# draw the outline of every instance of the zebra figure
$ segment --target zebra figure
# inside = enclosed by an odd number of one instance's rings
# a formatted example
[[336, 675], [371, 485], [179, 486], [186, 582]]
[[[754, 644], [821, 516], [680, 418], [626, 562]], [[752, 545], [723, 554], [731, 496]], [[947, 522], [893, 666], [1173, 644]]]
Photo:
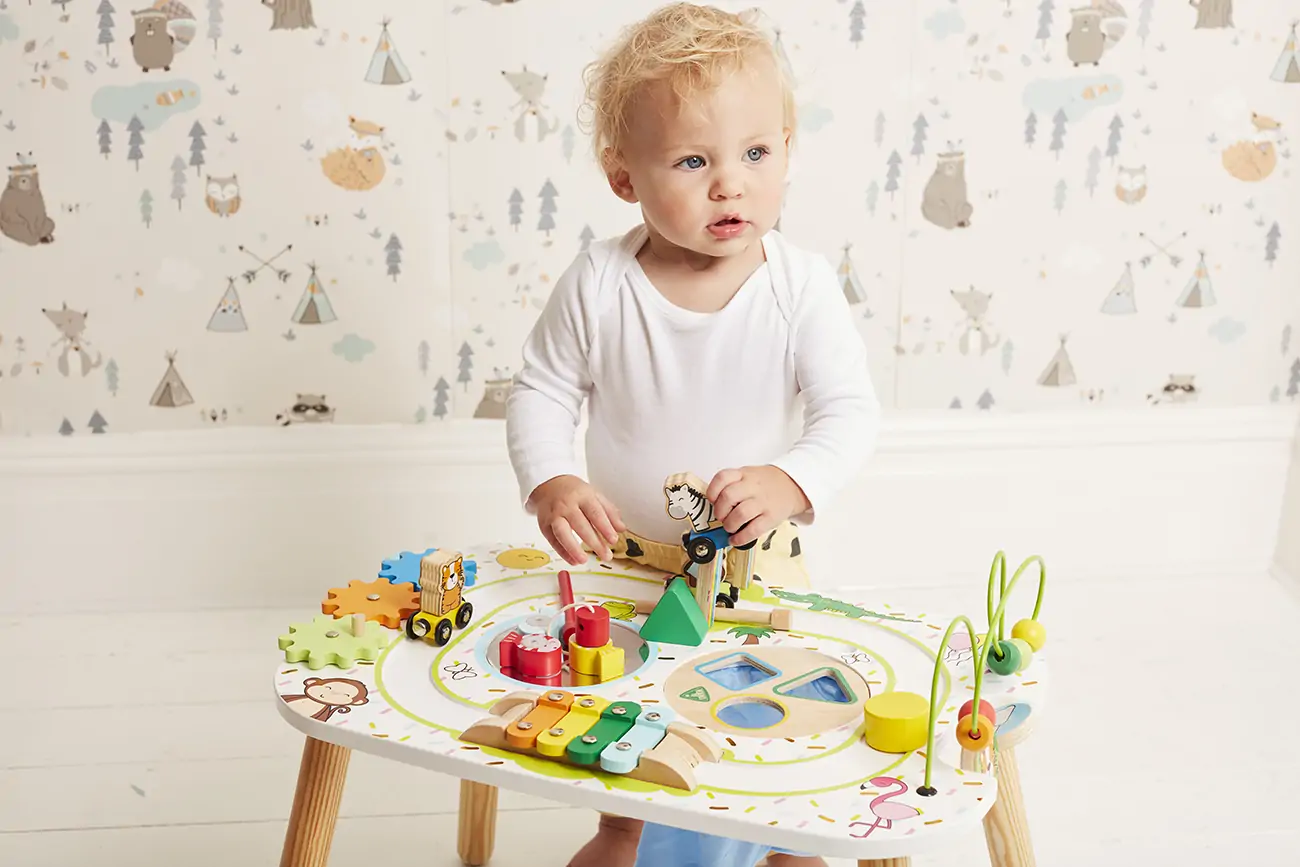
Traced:
[[[714, 586], [723, 579], [722, 559], [717, 556], [731, 546], [730, 536], [721, 522], [716, 520], [713, 505], [706, 497], [707, 484], [696, 475], [688, 472], [671, 475], [664, 483], [667, 513], [672, 519], [690, 522], [690, 530], [683, 534], [682, 541], [689, 559], [685, 571], [688, 576], [693, 574], [697, 583], [697, 598], [707, 598], [704, 591], [699, 589], [700, 567], [710, 563], [704, 582]], [[756, 540], [736, 548], [749, 552], [737, 576], [725, 575], [726, 579], [734, 591], [747, 587], [752, 574], [753, 550]], [[728, 594], [719, 594], [719, 603], [731, 608], [736, 599]]]

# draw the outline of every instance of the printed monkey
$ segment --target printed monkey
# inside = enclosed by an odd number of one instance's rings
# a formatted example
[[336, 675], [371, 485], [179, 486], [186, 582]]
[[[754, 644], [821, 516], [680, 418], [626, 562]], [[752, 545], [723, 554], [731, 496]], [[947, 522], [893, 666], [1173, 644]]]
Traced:
[[344, 678], [323, 678], [310, 677], [303, 682], [304, 694], [282, 696], [283, 701], [297, 712], [312, 719], [324, 722], [336, 713], [350, 713], [351, 709], [368, 703], [368, 690], [365, 684], [355, 680]]

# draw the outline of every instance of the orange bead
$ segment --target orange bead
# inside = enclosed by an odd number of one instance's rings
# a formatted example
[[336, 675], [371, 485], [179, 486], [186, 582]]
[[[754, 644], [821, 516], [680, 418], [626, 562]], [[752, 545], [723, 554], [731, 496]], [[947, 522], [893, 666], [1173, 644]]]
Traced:
[[[979, 715], [985, 719], [992, 726], [996, 726], [996, 714], [994, 708], [988, 701], [981, 699], [979, 706]], [[970, 715], [974, 706], [974, 700], [972, 699], [964, 703], [961, 708], [958, 715], [959, 719]]]
[[979, 752], [991, 745], [994, 727], [982, 718], [973, 718], [968, 714], [959, 719], [956, 736], [964, 751]]

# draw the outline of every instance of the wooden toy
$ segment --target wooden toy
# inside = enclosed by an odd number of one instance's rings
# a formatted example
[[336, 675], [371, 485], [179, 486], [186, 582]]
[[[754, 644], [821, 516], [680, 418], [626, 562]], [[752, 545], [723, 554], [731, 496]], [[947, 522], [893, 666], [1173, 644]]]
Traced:
[[[790, 631], [793, 623], [793, 612], [788, 609], [752, 609], [748, 608], [738, 609], [733, 607], [719, 605], [714, 607], [714, 620], [723, 622], [762, 625], [778, 631]], [[659, 601], [637, 600], [634, 605], [635, 614], [650, 615]]]
[[[437, 551], [431, 547], [420, 553], [404, 551], [394, 558], [384, 559], [378, 576], [396, 584], [408, 583], [418, 589], [419, 585], [420, 565], [423, 558]], [[464, 577], [464, 586], [470, 587], [474, 585], [477, 572], [477, 563], [471, 559], [463, 563]]]
[[570, 639], [577, 626], [576, 619], [576, 613], [573, 609], [574, 600], [570, 573], [566, 570], [561, 570], [558, 575], [558, 580], [560, 592], [560, 599], [565, 618], [564, 628], [560, 636], [560, 640], [563, 646], [567, 647]]
[[459, 734], [462, 741], [588, 766], [657, 785], [690, 791], [695, 790], [694, 768], [702, 762], [718, 762], [722, 751], [712, 737], [673, 720], [671, 710], [641, 706], [634, 702], [610, 703], [607, 699], [559, 690], [539, 694], [515, 693], [494, 704], [489, 715]]
[[929, 726], [929, 703], [925, 697], [912, 692], [894, 691], [874, 696], [864, 705], [864, 733], [867, 744], [873, 748], [886, 753], [906, 753], [920, 748], [926, 742]]
[[[700, 646], [711, 625], [699, 608], [697, 597], [693, 597], [684, 578], [678, 576], [669, 585], [668, 589], [656, 605], [640, 631], [640, 635], [646, 640], [689, 646]], [[707, 610], [712, 614], [713, 608], [711, 598]]]
[[378, 626], [367, 629], [364, 615], [356, 614], [342, 620], [324, 614], [315, 616], [310, 623], [292, 624], [288, 633], [279, 637], [278, 642], [286, 661], [294, 663], [305, 661], [309, 669], [317, 670], [329, 665], [347, 668], [359, 660], [374, 660], [391, 637]]
[[334, 588], [329, 590], [326, 599], [322, 601], [322, 612], [339, 618], [361, 612], [366, 619], [394, 629], [399, 628], [403, 620], [421, 609], [419, 592], [406, 583], [393, 583], [383, 578], [367, 582], [352, 580], [346, 588]]
[[419, 575], [420, 599], [420, 610], [406, 621], [406, 634], [413, 639], [426, 639], [439, 646], [446, 644], [451, 638], [453, 617], [456, 629], [465, 629], [472, 620], [473, 605], [461, 599], [465, 578], [463, 557], [459, 552], [447, 550], [434, 551], [421, 558]]
[[[421, 580], [421, 609], [399, 630], [355, 614], [294, 626], [273, 671], [281, 716], [307, 737], [281, 867], [325, 867], [350, 752], [355, 749], [461, 779], [459, 851], [466, 864], [484, 865], [492, 854], [498, 786], [560, 803], [875, 867], [906, 867], [910, 857], [956, 849], [982, 823], [993, 867], [1032, 867], [1034, 861], [1015, 761], [1015, 748], [1036, 727], [1046, 698], [1051, 652], [1027, 621], [1040, 622], [1045, 573], [1040, 558], [1027, 558], [1008, 582], [1005, 555], [998, 553], [989, 577], [987, 627], [978, 630], [967, 616], [940, 617], [828, 586], [801, 593], [756, 584], [738, 606], [708, 625], [686, 580], [677, 575], [658, 603], [645, 603], [663, 588], [663, 571], [627, 562], [593, 563], [557, 578], [558, 557], [549, 564], [513, 554], [532, 545], [463, 547], [463, 560], [481, 564], [473, 588], [446, 586], [456, 572], [454, 551], [428, 561], [432, 580]], [[1004, 622], [1021, 578], [1038, 566], [1038, 602], [1009, 634]], [[989, 663], [1004, 645], [1020, 655], [1020, 668], [1001, 675]], [[592, 646], [622, 650], [622, 673], [603, 670]], [[398, 640], [418, 617], [433, 641]], [[472, 602], [473, 621], [455, 630], [454, 615]], [[444, 643], [435, 634], [447, 617], [454, 620]]]
[[624, 667], [624, 653], [622, 648], [614, 645], [610, 635], [609, 611], [605, 608], [589, 604], [577, 605], [575, 633], [569, 638], [569, 666], [571, 671], [597, 683], [622, 676]]
[[[725, 574], [725, 551], [732, 547], [729, 534], [721, 522], [715, 518], [713, 504], [706, 499], [707, 484], [693, 473], [685, 472], [671, 475], [664, 481], [667, 513], [674, 519], [688, 522], [690, 529], [681, 536], [688, 559], [698, 567], [694, 596], [708, 626], [712, 625], [717, 590]], [[726, 575], [728, 583], [739, 590], [747, 589], [752, 577], [754, 540], [737, 548], [748, 552], [737, 575]]]
[[543, 634], [526, 634], [513, 630], [499, 641], [499, 664], [503, 672], [520, 680], [545, 686], [558, 685], [563, 666], [563, 650], [559, 639]]

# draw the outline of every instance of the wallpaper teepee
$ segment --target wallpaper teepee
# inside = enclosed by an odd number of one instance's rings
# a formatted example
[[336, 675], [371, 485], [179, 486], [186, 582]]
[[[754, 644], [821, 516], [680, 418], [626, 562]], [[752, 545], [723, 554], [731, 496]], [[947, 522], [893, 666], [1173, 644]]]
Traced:
[[[0, 435], [58, 436], [64, 423], [93, 418], [104, 433], [286, 423], [301, 395], [329, 397], [323, 417], [340, 424], [437, 424], [457, 418], [497, 419], [524, 340], [564, 269], [595, 240], [623, 234], [641, 214], [609, 193], [579, 117], [583, 68], [622, 26], [659, 5], [653, 0], [139, 0], [0, 0], [0, 320]], [[727, 10], [754, 7], [795, 84], [799, 124], [778, 227], [790, 240], [822, 255], [868, 348], [874, 383], [889, 410], [1015, 413], [1143, 407], [1154, 413], [1185, 399], [1216, 405], [1300, 402], [1293, 372], [1300, 361], [1300, 150], [1300, 0], [897, 0], [716, 0]]]

